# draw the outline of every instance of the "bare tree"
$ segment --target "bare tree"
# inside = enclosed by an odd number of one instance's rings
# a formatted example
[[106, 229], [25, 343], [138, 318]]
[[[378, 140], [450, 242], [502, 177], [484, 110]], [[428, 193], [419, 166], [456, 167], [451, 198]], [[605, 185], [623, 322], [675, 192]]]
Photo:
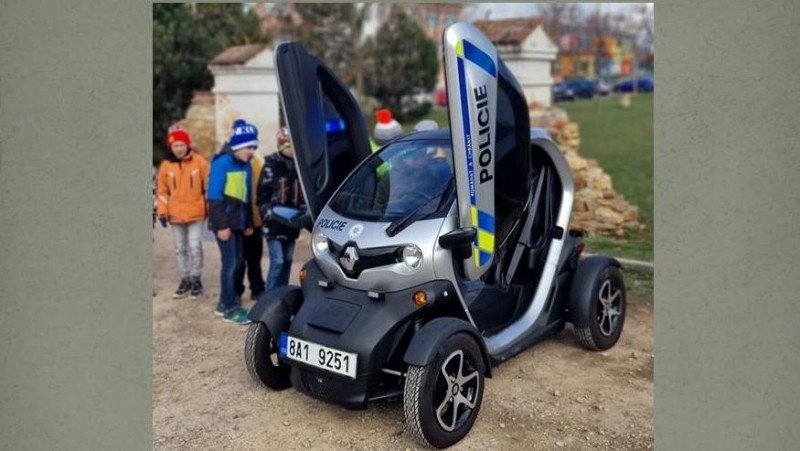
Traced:
[[575, 26], [579, 23], [581, 16], [581, 11], [579, 5], [574, 3], [541, 3], [537, 5], [538, 11], [544, 22], [544, 27], [549, 36], [554, 40], [559, 49], [561, 48], [560, 41], [563, 34], [568, 31], [573, 30]]
[[641, 32], [639, 46], [651, 52], [654, 50], [654, 8], [653, 4], [642, 3], [635, 5], [634, 10], [639, 16], [638, 28]]
[[601, 74], [601, 62], [603, 59], [605, 51], [605, 38], [610, 35], [612, 28], [611, 24], [612, 22], [610, 14], [603, 12], [601, 3], [597, 3], [597, 7], [593, 13], [589, 15], [586, 22], [587, 30], [594, 39], [594, 42], [592, 43], [595, 56], [595, 61], [594, 68], [595, 74], [598, 78]]
[[364, 55], [362, 49], [362, 39], [363, 27], [368, 9], [362, 4], [304, 3], [297, 3], [294, 8], [302, 18], [302, 23], [298, 25], [293, 25], [289, 19], [284, 22], [291, 39], [300, 41], [313, 53], [317, 55], [329, 65], [346, 84], [354, 85], [357, 92], [363, 94], [363, 83]]

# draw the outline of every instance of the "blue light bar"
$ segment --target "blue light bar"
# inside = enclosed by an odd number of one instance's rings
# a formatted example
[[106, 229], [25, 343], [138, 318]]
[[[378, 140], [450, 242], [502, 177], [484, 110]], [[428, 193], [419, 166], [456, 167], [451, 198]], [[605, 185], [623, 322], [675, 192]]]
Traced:
[[326, 133], [340, 133], [344, 131], [346, 127], [345, 122], [341, 119], [331, 119], [326, 121], [325, 126]]

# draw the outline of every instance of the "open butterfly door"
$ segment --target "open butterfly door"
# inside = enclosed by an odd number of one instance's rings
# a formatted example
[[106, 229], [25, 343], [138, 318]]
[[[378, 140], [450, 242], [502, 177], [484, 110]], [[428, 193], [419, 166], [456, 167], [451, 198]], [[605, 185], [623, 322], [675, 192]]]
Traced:
[[315, 220], [334, 192], [354, 168], [365, 158], [371, 154], [367, 127], [359, 105], [348, 89], [319, 58], [308, 53], [300, 43], [282, 43], [275, 48], [275, 62], [282, 105], [294, 150], [298, 173], [310, 213]]
[[473, 280], [479, 278], [491, 265], [495, 247], [495, 160], [497, 84], [497, 53], [491, 42], [475, 27], [466, 23], [458, 23], [446, 28], [443, 39], [445, 71], [451, 136], [453, 145], [454, 167], [460, 227], [476, 227], [477, 234], [473, 244], [472, 258], [464, 263], [464, 271], [467, 278]]
[[445, 30], [443, 39], [445, 71], [451, 136], [453, 144], [454, 163], [460, 227], [475, 227], [477, 231], [471, 259], [464, 262], [464, 273], [469, 280], [480, 278], [493, 264], [497, 247], [514, 236], [512, 232], [522, 215], [530, 184], [530, 120], [525, 96], [514, 76], [502, 61], [490, 40], [470, 23], [455, 23]]

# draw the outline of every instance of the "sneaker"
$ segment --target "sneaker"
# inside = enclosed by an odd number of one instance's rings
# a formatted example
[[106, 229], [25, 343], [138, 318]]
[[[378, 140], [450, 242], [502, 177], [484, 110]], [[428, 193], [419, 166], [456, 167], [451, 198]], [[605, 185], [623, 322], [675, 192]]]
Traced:
[[180, 299], [186, 297], [189, 292], [191, 288], [191, 283], [189, 279], [182, 279], [179, 286], [173, 295], [173, 299]]
[[197, 299], [201, 294], [202, 296], [202, 291], [203, 289], [202, 284], [199, 278], [197, 278], [192, 281], [190, 290], [190, 298], [193, 299]]
[[215, 317], [216, 316], [220, 316], [221, 317], [225, 315], [226, 310], [224, 306], [221, 302], [218, 302], [218, 303], [214, 312]]
[[[227, 310], [224, 305], [221, 301], [219, 301], [214, 312], [215, 316], [224, 316]], [[236, 307], [237, 308], [241, 307], [241, 297], [237, 295], [234, 299], [234, 303]]]
[[246, 325], [251, 323], [247, 316], [248, 314], [247, 310], [240, 307], [235, 307], [225, 313], [223, 320], [226, 322], [237, 323], [235, 324]]

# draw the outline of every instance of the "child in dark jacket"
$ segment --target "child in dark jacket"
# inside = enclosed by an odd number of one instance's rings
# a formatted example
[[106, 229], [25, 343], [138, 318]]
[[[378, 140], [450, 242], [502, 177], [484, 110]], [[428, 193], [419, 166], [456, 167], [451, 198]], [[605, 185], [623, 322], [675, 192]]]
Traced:
[[240, 324], [249, 324], [248, 313], [236, 300], [235, 288], [236, 272], [243, 260], [243, 237], [253, 235], [252, 200], [252, 170], [249, 162], [258, 146], [258, 132], [255, 126], [241, 119], [237, 119], [234, 123], [231, 137], [222, 150], [212, 160], [208, 186], [208, 198], [210, 210], [209, 221], [209, 229], [214, 232], [221, 252], [222, 264], [220, 279], [220, 298], [216, 308], [215, 314], [223, 317], [225, 321]]
[[[293, 258], [295, 243], [301, 227], [311, 228], [311, 221], [307, 211], [303, 193], [295, 166], [293, 150], [287, 130], [284, 126], [278, 131], [277, 138], [278, 151], [266, 157], [259, 179], [257, 198], [258, 208], [264, 223], [263, 234], [266, 240], [269, 254], [269, 267], [266, 279], [266, 289], [270, 290], [288, 284]], [[298, 214], [292, 221], [280, 220], [279, 216], [273, 213], [274, 207], [287, 207], [298, 210]]]

